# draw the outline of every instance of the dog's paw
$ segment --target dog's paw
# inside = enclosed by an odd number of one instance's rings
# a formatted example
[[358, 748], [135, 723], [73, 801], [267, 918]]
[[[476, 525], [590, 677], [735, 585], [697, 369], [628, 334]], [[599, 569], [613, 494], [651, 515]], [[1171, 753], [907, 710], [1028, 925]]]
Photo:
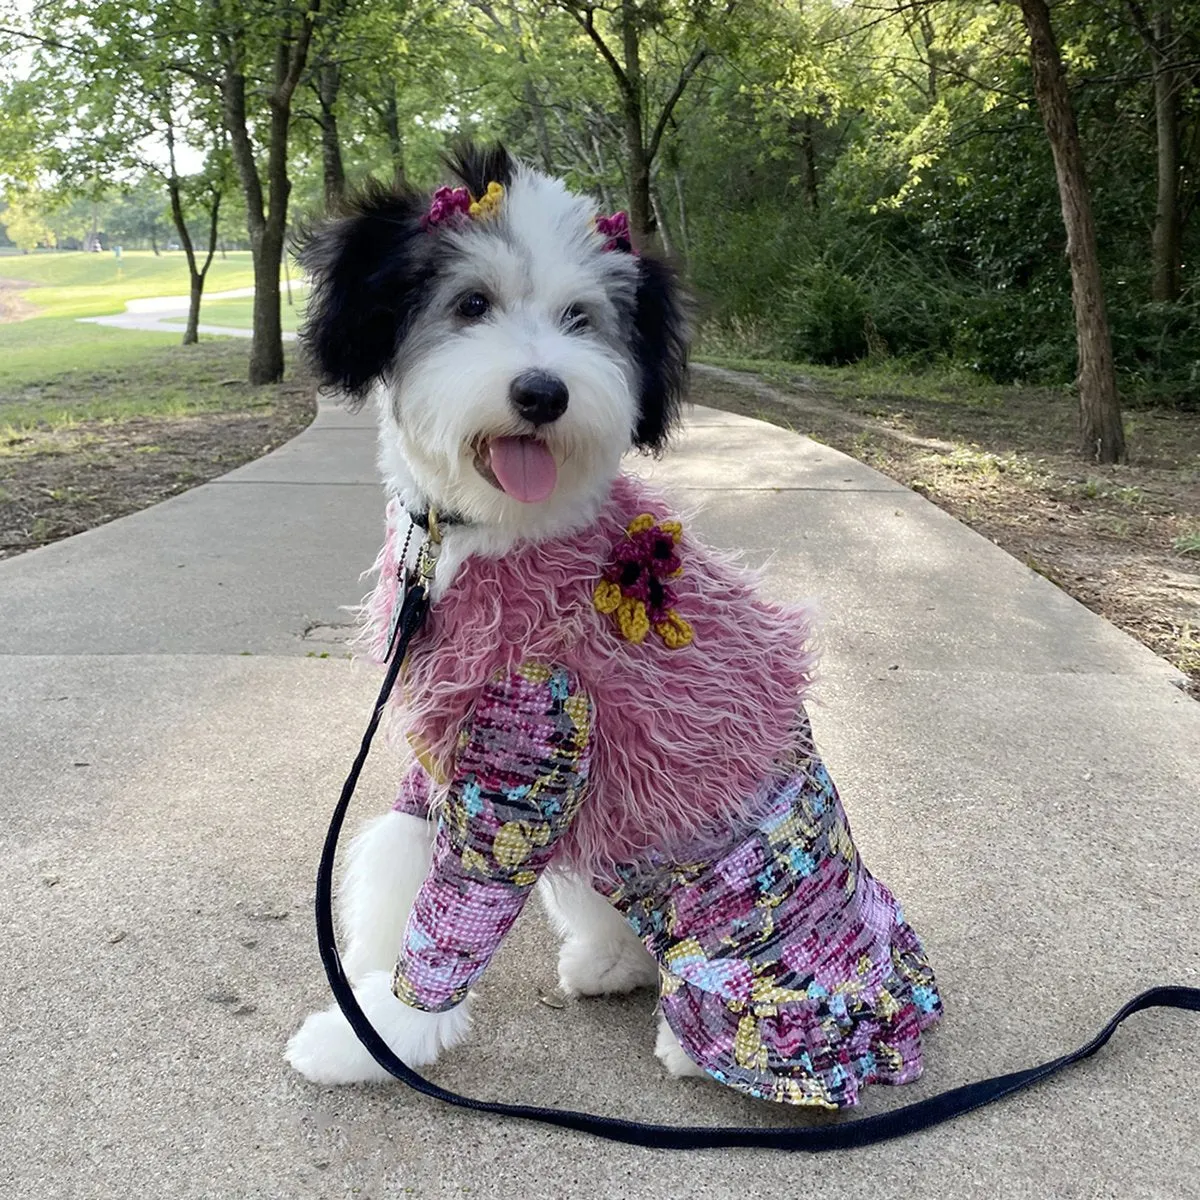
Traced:
[[707, 1078], [707, 1073], [690, 1058], [671, 1029], [666, 1019], [660, 1016], [655, 1048], [655, 1054], [670, 1076], [677, 1078]]
[[390, 1076], [375, 1061], [361, 1044], [337, 1005], [328, 1009], [310, 1014], [288, 1042], [285, 1057], [293, 1068], [312, 1082], [326, 1084], [339, 1084], [386, 1081]]
[[560, 949], [558, 968], [560, 990], [567, 996], [596, 996], [629, 992], [639, 987], [654, 986], [658, 980], [658, 964], [640, 942], [631, 937], [600, 941], [588, 941], [569, 936]]
[[[442, 1051], [461, 1043], [470, 1029], [469, 999], [448, 1012], [431, 1013], [409, 1007], [391, 994], [390, 973], [379, 971], [366, 975], [355, 988], [355, 995], [372, 1025], [402, 1061], [415, 1068], [431, 1065]], [[288, 1043], [285, 1058], [294, 1069], [315, 1083], [341, 1084], [391, 1081], [392, 1076], [373, 1059], [337, 1006], [310, 1015]]]

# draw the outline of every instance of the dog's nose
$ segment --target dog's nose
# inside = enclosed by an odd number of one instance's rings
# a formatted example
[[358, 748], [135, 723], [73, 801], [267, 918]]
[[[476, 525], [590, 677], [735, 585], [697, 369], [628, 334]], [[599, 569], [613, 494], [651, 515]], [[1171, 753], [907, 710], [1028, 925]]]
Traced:
[[536, 425], [548, 424], [560, 418], [568, 407], [568, 390], [564, 382], [556, 376], [541, 371], [531, 371], [518, 376], [510, 386], [510, 400], [519, 415], [526, 420]]

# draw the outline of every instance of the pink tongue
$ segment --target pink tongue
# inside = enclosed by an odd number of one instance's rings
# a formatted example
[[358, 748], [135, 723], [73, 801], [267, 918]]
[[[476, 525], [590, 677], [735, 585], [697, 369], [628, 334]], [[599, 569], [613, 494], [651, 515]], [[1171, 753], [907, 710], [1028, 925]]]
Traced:
[[536, 503], [546, 499], [553, 493], [557, 479], [557, 468], [554, 458], [544, 444], [532, 437], [496, 437], [489, 442], [490, 466], [504, 491], [517, 500], [528, 503]]

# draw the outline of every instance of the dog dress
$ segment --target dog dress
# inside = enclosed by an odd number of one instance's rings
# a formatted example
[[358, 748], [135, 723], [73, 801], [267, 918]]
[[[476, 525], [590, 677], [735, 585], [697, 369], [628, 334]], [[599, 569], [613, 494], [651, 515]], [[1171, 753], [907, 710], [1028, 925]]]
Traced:
[[[942, 1005], [923, 947], [892, 894], [861, 862], [835, 787], [813, 745], [804, 703], [815, 667], [809, 614], [764, 602], [747, 573], [688, 536], [662, 500], [636, 478], [620, 476], [595, 523], [561, 538], [520, 544], [501, 557], [468, 557], [409, 652], [394, 699], [399, 725], [418, 758], [404, 776], [394, 808], [437, 821], [431, 868], [413, 903], [393, 979], [393, 993], [410, 1007], [442, 1012], [461, 1002], [514, 922], [542, 872], [563, 868], [583, 875], [622, 914], [658, 964], [661, 1011], [686, 1053], [713, 1078], [760, 1099], [833, 1108], [853, 1106], [869, 1082], [906, 1083], [922, 1073], [921, 1032], [941, 1017]], [[373, 650], [380, 657], [397, 594], [394, 526], [407, 520], [397, 506], [366, 617]]]

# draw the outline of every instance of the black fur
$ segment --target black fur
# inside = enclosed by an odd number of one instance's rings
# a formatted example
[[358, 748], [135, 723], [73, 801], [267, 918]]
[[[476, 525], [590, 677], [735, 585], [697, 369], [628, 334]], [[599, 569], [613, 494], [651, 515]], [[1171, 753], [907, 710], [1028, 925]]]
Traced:
[[301, 338], [324, 386], [335, 387], [360, 401], [374, 381], [385, 373], [414, 317], [418, 314], [436, 270], [423, 220], [429, 205], [428, 196], [413, 189], [373, 184], [343, 206], [342, 215], [303, 234], [299, 260], [313, 281]]
[[485, 195], [489, 183], [496, 182], [507, 188], [511, 185], [514, 169], [514, 162], [505, 147], [499, 143], [484, 147], [466, 139], [456, 144], [444, 160], [449, 169], [469, 190], [473, 198], [477, 199]]
[[637, 447], [657, 453], [663, 449], [670, 433], [678, 421], [686, 387], [689, 314], [676, 272], [667, 263], [645, 256], [638, 258], [639, 280], [633, 314], [633, 351], [640, 375], [639, 414], [633, 440]]

